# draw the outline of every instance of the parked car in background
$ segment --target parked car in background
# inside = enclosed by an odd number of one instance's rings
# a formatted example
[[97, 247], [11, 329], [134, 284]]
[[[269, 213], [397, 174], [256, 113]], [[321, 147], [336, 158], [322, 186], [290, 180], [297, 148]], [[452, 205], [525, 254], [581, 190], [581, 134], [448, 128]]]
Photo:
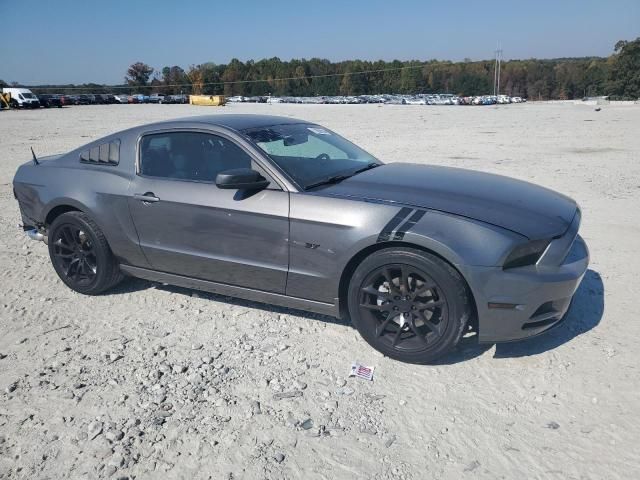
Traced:
[[40, 102], [41, 106], [46, 108], [55, 107], [61, 108], [62, 106], [61, 96], [53, 94], [41, 94], [37, 96]]
[[77, 97], [78, 96], [72, 95], [61, 95], [61, 101], [62, 105], [67, 106], [76, 105], [78, 104]]
[[169, 97], [169, 101], [166, 103], [184, 104], [188, 103], [189, 99], [188, 95], [180, 94], [176, 94], [174, 95], [170, 95]]
[[165, 95], [163, 94], [155, 93], [151, 95], [150, 94], [148, 101], [148, 103], [153, 103], [157, 104], [164, 103]]
[[128, 98], [129, 100], [129, 95], [123, 94], [119, 94], [114, 96], [115, 103], [124, 104], [125, 104], [129, 103]]
[[111, 94], [95, 94], [95, 103], [104, 104], [110, 104], [115, 103], [115, 99], [113, 95]]
[[77, 96], [76, 99], [77, 102], [76, 105], [91, 105], [93, 102], [93, 95], [88, 95], [84, 93]]
[[129, 97], [129, 103], [148, 103], [149, 99], [149, 96], [142, 94], [135, 94]]
[[9, 93], [11, 96], [10, 104], [12, 108], [40, 108], [40, 102], [37, 96], [32, 93], [29, 89], [25, 88], [8, 87], [2, 89], [3, 93]]

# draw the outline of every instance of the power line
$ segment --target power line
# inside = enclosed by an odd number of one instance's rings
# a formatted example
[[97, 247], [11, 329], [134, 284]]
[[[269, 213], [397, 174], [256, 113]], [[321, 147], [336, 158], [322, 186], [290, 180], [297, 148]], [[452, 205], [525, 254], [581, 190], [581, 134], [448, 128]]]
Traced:
[[[354, 72], [349, 72], [291, 77], [285, 77], [266, 79], [257, 79], [201, 83], [197, 86], [221, 86], [238, 84], [265, 83], [281, 81], [336, 77], [388, 72], [422, 68], [430, 63], [428, 61], [417, 65], [371, 70], [366, 70]], [[98, 88], [89, 86], [81, 87], [66, 87], [63, 85], [54, 87], [40, 87], [36, 86], [26, 87], [41, 90], [54, 90], [58, 89], [73, 90], [86, 90], [92, 88]], [[157, 85], [141, 85], [117, 86], [99, 85], [100, 88], [119, 89], [128, 89], [146, 87], [153, 87]], [[168, 88], [171, 87], [184, 87], [190, 85], [188, 82], [181, 84], [172, 84], [168, 85], [162, 84], [156, 86], [158, 87]]]

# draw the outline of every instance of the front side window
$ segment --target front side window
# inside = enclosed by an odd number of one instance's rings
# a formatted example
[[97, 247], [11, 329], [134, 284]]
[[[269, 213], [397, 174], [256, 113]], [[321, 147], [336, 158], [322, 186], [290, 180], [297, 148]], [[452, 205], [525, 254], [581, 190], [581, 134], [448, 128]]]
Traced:
[[242, 168], [251, 168], [252, 160], [248, 154], [233, 142], [220, 136], [199, 132], [169, 132], [145, 135], [141, 140], [140, 151], [140, 174], [147, 176], [209, 182], [214, 182], [218, 173], [231, 169]]
[[285, 124], [246, 130], [244, 133], [302, 188], [309, 188], [325, 179], [337, 176], [349, 176], [369, 166], [376, 166], [381, 163], [371, 155], [342, 137], [320, 126], [311, 124]]

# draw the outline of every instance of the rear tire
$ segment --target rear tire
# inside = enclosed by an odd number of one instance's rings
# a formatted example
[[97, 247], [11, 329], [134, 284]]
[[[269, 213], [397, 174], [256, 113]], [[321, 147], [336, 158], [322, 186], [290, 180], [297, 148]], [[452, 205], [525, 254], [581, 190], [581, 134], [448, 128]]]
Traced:
[[77, 211], [73, 211], [62, 214], [55, 219], [49, 229], [48, 240], [49, 255], [54, 268], [59, 277], [68, 287], [77, 292], [88, 295], [96, 295], [104, 292], [111, 288], [121, 281], [123, 277], [118, 264], [102, 232], [95, 222], [87, 214]]
[[459, 341], [472, 314], [471, 298], [465, 281], [452, 266], [437, 256], [415, 249], [399, 247], [382, 249], [365, 258], [353, 273], [348, 289], [348, 307], [351, 320], [364, 339], [374, 348], [387, 356], [407, 363], [424, 364], [432, 363], [455, 347]]

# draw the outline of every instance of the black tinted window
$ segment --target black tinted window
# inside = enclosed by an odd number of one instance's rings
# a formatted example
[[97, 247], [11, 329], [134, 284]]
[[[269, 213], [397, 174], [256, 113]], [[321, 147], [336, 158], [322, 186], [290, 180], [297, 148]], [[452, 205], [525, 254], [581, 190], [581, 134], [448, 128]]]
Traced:
[[251, 168], [251, 157], [233, 142], [217, 135], [197, 132], [171, 132], [147, 135], [143, 137], [140, 150], [140, 173], [144, 175], [177, 179], [192, 180], [214, 182], [218, 173], [226, 170], [238, 168]]

